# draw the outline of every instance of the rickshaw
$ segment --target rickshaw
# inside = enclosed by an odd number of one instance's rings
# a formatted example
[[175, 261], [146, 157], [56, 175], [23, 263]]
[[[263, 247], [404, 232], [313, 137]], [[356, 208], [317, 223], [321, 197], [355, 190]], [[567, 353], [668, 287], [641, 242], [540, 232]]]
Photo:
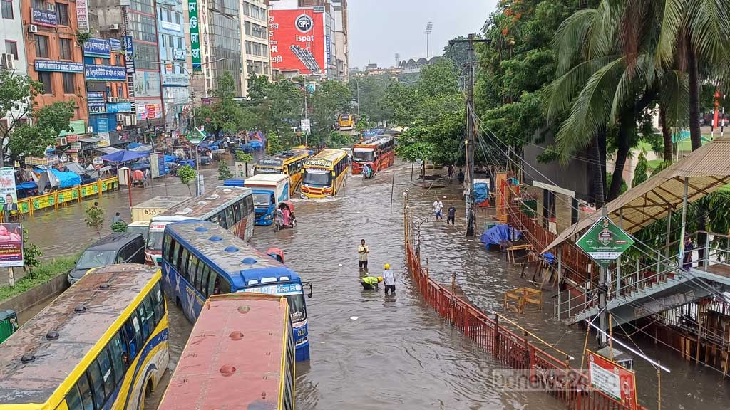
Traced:
[[[290, 201], [284, 201], [279, 204], [274, 218], [275, 232], [285, 228], [294, 228], [296, 225], [296, 218], [294, 214], [294, 204]], [[285, 220], [283, 217], [283, 211], [285, 208], [289, 211], [290, 219]]]

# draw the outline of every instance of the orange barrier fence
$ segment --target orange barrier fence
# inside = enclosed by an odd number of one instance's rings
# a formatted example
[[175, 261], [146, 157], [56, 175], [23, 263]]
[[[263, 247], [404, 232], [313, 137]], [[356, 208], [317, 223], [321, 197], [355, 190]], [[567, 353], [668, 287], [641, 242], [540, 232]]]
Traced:
[[543, 391], [564, 402], [569, 409], [582, 410], [596, 409], [609, 410], [632, 409], [642, 409], [641, 407], [617, 400], [594, 388], [589, 383], [588, 373], [571, 367], [567, 360], [562, 361], [533, 345], [525, 338], [515, 334], [507, 328], [499, 324], [499, 317], [495, 315], [493, 319], [476, 307], [464, 300], [430, 278], [428, 270], [421, 265], [419, 254], [419, 246], [415, 247], [419, 237], [415, 238], [415, 231], [405, 213], [405, 247], [406, 261], [411, 278], [425, 301], [442, 317], [491, 355], [508, 369], [498, 369], [499, 372], [509, 371], [525, 382], [530, 390]]

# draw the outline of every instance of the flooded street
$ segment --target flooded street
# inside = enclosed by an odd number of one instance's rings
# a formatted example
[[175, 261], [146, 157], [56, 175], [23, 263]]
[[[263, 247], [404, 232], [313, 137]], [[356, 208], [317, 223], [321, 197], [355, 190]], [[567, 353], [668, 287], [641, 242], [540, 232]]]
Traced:
[[[431, 276], [442, 283], [454, 271], [466, 296], [485, 311], [502, 310], [503, 293], [511, 288], [529, 285], [530, 271], [520, 280], [520, 267], [512, 268], [501, 256], [484, 250], [477, 238], [465, 238], [462, 195], [457, 186], [428, 190], [410, 186], [410, 165], [402, 164], [380, 173], [370, 181], [352, 175], [337, 198], [321, 201], [294, 200], [298, 227], [274, 233], [270, 227], [257, 227], [252, 245], [261, 250], [274, 246], [284, 249], [287, 265], [313, 284], [314, 297], [307, 300], [312, 361], [297, 365], [297, 409], [562, 409], [563, 404], [542, 392], [514, 392], [501, 390], [493, 384], [489, 374], [497, 365], [491, 357], [442, 320], [418, 297], [404, 267], [402, 192], [410, 188], [410, 206], [428, 220], [422, 224], [422, 257], [428, 259]], [[636, 339], [637, 344], [649, 356], [657, 358], [672, 371], [662, 375], [662, 408], [667, 409], [729, 409], [729, 383], [714, 371], [687, 363], [671, 351]], [[92, 199], [57, 211], [47, 211], [26, 219], [25, 226], [46, 256], [77, 253], [98, 236], [84, 224], [84, 208], [93, 203]], [[572, 367], [580, 367], [585, 334], [574, 327], [567, 327], [553, 319], [552, 292], [543, 292], [547, 304], [542, 312], [528, 311], [523, 314], [503, 314], [574, 358]], [[359, 281], [357, 248], [362, 238], [370, 248], [368, 272], [379, 275], [384, 263], [390, 263], [398, 277], [396, 297], [385, 297], [383, 292], [362, 291]], [[653, 368], [635, 357], [639, 399], [648, 409], [657, 409], [657, 377]], [[176, 363], [192, 327], [170, 302], [172, 368]], [[165, 183], [155, 179], [153, 189], [131, 191], [134, 205], [156, 195], [188, 195], [187, 188], [174, 178]], [[127, 189], [104, 195], [99, 200], [108, 221], [117, 210], [129, 221]], [[430, 219], [431, 204], [437, 194], [447, 209], [452, 201], [459, 210], [455, 227]], [[220, 183], [213, 165], [205, 171], [207, 189]], [[153, 410], [165, 388], [162, 383], [146, 407]], [[22, 323], [34, 311], [21, 314]]]

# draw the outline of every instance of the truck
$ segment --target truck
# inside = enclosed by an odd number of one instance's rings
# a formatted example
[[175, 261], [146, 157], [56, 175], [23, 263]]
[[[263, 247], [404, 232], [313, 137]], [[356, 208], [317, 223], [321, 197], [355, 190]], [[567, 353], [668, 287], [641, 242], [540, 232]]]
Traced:
[[273, 224], [276, 211], [280, 203], [289, 200], [289, 190], [290, 192], [289, 176], [285, 174], [258, 174], [246, 179], [230, 179], [225, 181], [225, 186], [233, 186], [246, 187], [252, 189], [255, 209], [255, 224], [261, 226], [268, 226]]
[[190, 198], [189, 196], [158, 196], [153, 198], [132, 207], [131, 210], [131, 218], [132, 222], [150, 222], [151, 218], [164, 212], [170, 208]]

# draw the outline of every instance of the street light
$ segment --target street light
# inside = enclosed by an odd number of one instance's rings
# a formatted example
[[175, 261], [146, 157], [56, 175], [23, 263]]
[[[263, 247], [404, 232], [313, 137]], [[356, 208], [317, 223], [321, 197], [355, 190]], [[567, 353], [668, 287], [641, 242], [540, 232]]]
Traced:
[[426, 58], [429, 59], [429, 38], [430, 34], [432, 31], [433, 25], [432, 21], [428, 21], [425, 31], [426, 37]]

